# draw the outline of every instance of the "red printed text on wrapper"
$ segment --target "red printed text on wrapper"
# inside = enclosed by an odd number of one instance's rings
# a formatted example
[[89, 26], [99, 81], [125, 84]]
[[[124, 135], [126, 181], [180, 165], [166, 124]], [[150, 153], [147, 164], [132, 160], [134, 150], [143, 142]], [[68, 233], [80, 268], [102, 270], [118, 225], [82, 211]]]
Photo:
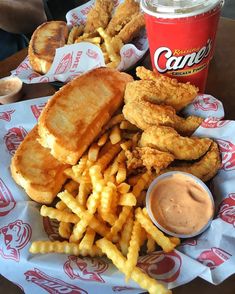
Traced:
[[64, 55], [57, 67], [55, 71], [55, 74], [62, 74], [69, 70], [71, 68], [73, 56], [73, 53], [68, 53]]
[[0, 217], [7, 215], [12, 209], [14, 209], [16, 202], [11, 192], [2, 179], [0, 177]]
[[62, 239], [58, 232], [59, 228], [59, 223], [58, 221], [54, 219], [50, 219], [49, 217], [43, 217], [43, 225], [44, 229], [47, 234], [49, 239], [52, 241], [61, 241]]
[[218, 101], [214, 98], [210, 96], [206, 95], [201, 95], [203, 96], [197, 96], [199, 97], [195, 99], [193, 103], [194, 109], [194, 110], [211, 111], [217, 111], [219, 107]]
[[228, 120], [220, 120], [217, 118], [213, 118], [209, 117], [211, 118], [206, 118], [201, 124], [200, 126], [204, 128], [221, 128], [228, 124], [229, 124], [230, 121]]
[[8, 122], [12, 121], [11, 120], [12, 114], [16, 111], [14, 110], [8, 110], [10, 111], [0, 112], [0, 120], [4, 120]]
[[31, 110], [35, 118], [38, 120], [39, 117], [42, 111], [46, 104], [46, 102], [36, 105], [31, 105]]
[[21, 72], [26, 70], [31, 69], [29, 62], [28, 56], [24, 61], [24, 62], [21, 63], [16, 69], [16, 75], [20, 74]]
[[88, 49], [86, 53], [86, 55], [92, 59], [96, 60], [99, 59], [98, 53], [95, 51], [91, 49]]
[[48, 275], [36, 268], [33, 269], [35, 270], [29, 270], [23, 274], [25, 275], [27, 281], [33, 283], [42, 288], [46, 291], [51, 294], [88, 294], [88, 292], [84, 290], [77, 286], [69, 284], [57, 278]]
[[221, 154], [222, 154], [222, 169], [225, 171], [230, 171], [235, 169], [235, 146], [232, 142], [225, 140], [218, 139], [217, 141], [219, 145]]
[[182, 262], [180, 255], [175, 252], [166, 253], [160, 252], [155, 252], [155, 253], [145, 256], [139, 258], [137, 266], [141, 268], [145, 272], [152, 277], [158, 280], [160, 280], [166, 282], [171, 282], [175, 281], [178, 277], [180, 273]]
[[95, 258], [80, 258], [76, 256], [69, 256], [67, 261], [65, 262], [64, 266], [64, 270], [67, 275], [72, 279], [78, 279], [86, 281], [91, 281], [95, 282], [106, 283], [105, 282], [101, 276], [101, 273], [103, 273], [108, 269], [108, 265], [105, 261]]
[[5, 135], [3, 139], [4, 139], [5, 144], [8, 151], [11, 155], [15, 155], [14, 154], [16, 150], [27, 134], [27, 132], [23, 127], [19, 126], [20, 127], [14, 127], [8, 130], [8, 131]]
[[225, 198], [222, 202], [219, 207], [218, 217], [219, 217], [224, 221], [230, 224], [235, 228], [235, 193], [230, 193], [227, 198]]
[[182, 242], [180, 246], [187, 246], [185, 245], [192, 246], [196, 246], [197, 244], [197, 240], [195, 239], [189, 239], [185, 240], [184, 242]]
[[14, 260], [18, 262], [20, 259], [20, 250], [24, 248], [28, 243], [31, 238], [32, 232], [31, 226], [27, 223], [25, 223], [21, 220], [17, 220], [14, 222], [10, 223], [4, 227], [0, 228], [0, 255], [5, 259], [10, 259]]
[[212, 270], [214, 269], [223, 263], [231, 257], [231, 254], [227, 252], [220, 248], [212, 247], [211, 249], [203, 251], [199, 256], [197, 259], [198, 261], [202, 263], [206, 266], [210, 268]]

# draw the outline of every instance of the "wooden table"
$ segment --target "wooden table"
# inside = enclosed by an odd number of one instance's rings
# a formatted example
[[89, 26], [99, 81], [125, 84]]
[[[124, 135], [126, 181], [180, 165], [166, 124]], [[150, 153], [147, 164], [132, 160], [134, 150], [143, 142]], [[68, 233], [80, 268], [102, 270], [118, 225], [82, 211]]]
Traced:
[[[214, 58], [211, 63], [209, 73], [206, 92], [213, 95], [218, 98], [223, 102], [227, 119], [235, 119], [235, 54], [234, 56], [235, 48], [235, 21], [223, 18], [221, 18], [218, 31], [217, 40], [217, 44]], [[187, 284], [174, 289], [174, 294], [199, 294], [197, 293], [206, 294], [235, 294], [235, 274], [225, 281], [219, 285], [215, 286], [199, 278]], [[11, 70], [16, 68], [18, 65], [24, 58], [27, 54], [27, 50], [22, 50], [22, 51], [7, 59], [1, 62], [0, 63], [0, 77], [9, 75]], [[43, 84], [38, 85], [32, 85], [26, 86], [25, 94], [22, 98], [24, 99], [37, 97], [52, 94], [55, 90], [51, 85]], [[5, 289], [10, 294], [22, 294], [21, 290], [4, 279], [0, 279], [0, 293], [3, 293]], [[150, 66], [149, 56], [147, 56], [143, 62], [143, 65]]]

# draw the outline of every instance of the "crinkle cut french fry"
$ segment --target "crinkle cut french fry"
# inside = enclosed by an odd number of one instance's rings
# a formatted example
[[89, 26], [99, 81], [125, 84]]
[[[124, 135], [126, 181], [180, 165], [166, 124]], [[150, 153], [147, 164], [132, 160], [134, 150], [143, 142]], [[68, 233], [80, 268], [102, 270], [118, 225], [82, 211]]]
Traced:
[[83, 251], [79, 249], [79, 244], [73, 243], [71, 243], [67, 241], [59, 242], [61, 241], [36, 241], [32, 243], [30, 248], [29, 251], [34, 254], [39, 253], [43, 254], [48, 253], [53, 253], [51, 252], [58, 253], [63, 253], [77, 256], [81, 255], [82, 256], [90, 256], [92, 257], [97, 256], [101, 256], [102, 254], [101, 250], [95, 245], [91, 247], [93, 248], [90, 250]]
[[120, 194], [124, 194], [128, 193], [130, 189], [130, 185], [124, 182], [122, 183], [121, 183], [117, 186], [117, 190]]
[[80, 221], [79, 222], [75, 224], [74, 228], [69, 240], [71, 242], [75, 242], [80, 240], [85, 232], [93, 216], [94, 215], [88, 214], [84, 214]]
[[[107, 149], [107, 151], [97, 160], [96, 164], [100, 166], [101, 168], [101, 170], [105, 170], [105, 169], [108, 165], [114, 158], [119, 152], [121, 148], [119, 143], [115, 144], [114, 145], [110, 142], [104, 146], [103, 148], [106, 147]], [[102, 152], [104, 150], [101, 150], [101, 154]], [[109, 144], [110, 143], [110, 146]]]
[[147, 173], [142, 174], [133, 188], [133, 193], [136, 197], [137, 198], [139, 197], [144, 188], [148, 185], [151, 180], [152, 177], [149, 171], [145, 172]]
[[104, 130], [107, 130], [118, 124], [124, 120], [125, 120], [124, 115], [122, 114], [118, 114], [114, 116], [109, 120], [109, 121], [104, 128]]
[[112, 144], [115, 144], [121, 141], [121, 134], [119, 126], [115, 125], [111, 130], [110, 135], [109, 137]]
[[91, 186], [92, 185], [88, 184], [82, 180], [81, 181], [77, 197], [76, 198], [79, 204], [81, 204], [84, 208], [86, 203], [87, 198], [91, 191]]
[[133, 145], [133, 141], [132, 140], [128, 140], [120, 144], [121, 148], [125, 151], [129, 150], [132, 146]]
[[107, 132], [103, 134], [98, 140], [97, 145], [101, 147], [101, 146], [105, 145], [105, 144], [107, 141], [109, 137], [109, 133]]
[[127, 193], [125, 194], [121, 194], [119, 200], [118, 205], [125, 206], [135, 206], [137, 202], [135, 195], [132, 193]]
[[[73, 196], [66, 191], [62, 192], [61, 192], [57, 195], [74, 213], [78, 216], [80, 216], [80, 218], [83, 218], [85, 214], [89, 214], [89, 212], [84, 210], [84, 209], [73, 197]], [[99, 234], [102, 236], [105, 236], [109, 233], [109, 229], [94, 216], [92, 216], [89, 226]]]
[[147, 252], [148, 254], [154, 252], [156, 248], [156, 244], [153, 238], [148, 234], [147, 235]]
[[176, 244], [172, 243], [169, 238], [162, 233], [156, 226], [154, 226], [150, 219], [145, 216], [141, 209], [142, 208], [138, 208], [137, 207], [135, 216], [138, 221], [148, 234], [150, 234], [157, 244], [162, 247], [163, 251], [168, 252], [172, 251], [175, 248]]
[[93, 143], [90, 147], [88, 151], [88, 158], [91, 162], [95, 162], [98, 158], [98, 156], [100, 148], [97, 143]]
[[84, 29], [84, 27], [82, 26], [73, 26], [70, 32], [69, 33], [68, 39], [67, 42], [68, 45], [73, 44], [76, 38], [81, 35]]
[[[44, 205], [42, 205], [40, 212], [41, 215], [45, 217], [47, 216], [48, 217], [54, 219], [58, 219], [56, 220], [70, 223], [77, 223], [80, 219], [77, 215], [69, 212], [63, 211], [61, 211], [57, 209], [50, 207], [48, 207]], [[70, 196], [74, 199], [72, 195]]]
[[101, 198], [100, 192], [94, 191], [89, 197], [87, 201], [87, 207], [88, 211], [92, 214], [96, 214], [95, 213], [100, 203], [100, 196]]
[[120, 129], [126, 129], [130, 131], [137, 131], [139, 130], [136, 126], [132, 124], [128, 121], [127, 120], [123, 120], [120, 124]]
[[127, 174], [126, 167], [125, 163], [123, 162], [122, 161], [119, 165], [118, 170], [116, 177], [116, 181], [118, 185], [119, 184], [125, 181], [126, 179]]
[[[141, 271], [138, 267], [135, 267], [132, 272], [131, 274], [131, 278], [140, 285], [140, 287], [147, 290], [150, 294], [171, 294], [171, 291], [165, 288], [165, 286], [161, 284], [157, 281]], [[96, 241], [97, 245], [108, 258], [112, 260], [113, 264], [122, 272], [124, 273], [125, 272], [126, 264], [126, 259], [117, 248], [114, 244], [105, 238]]]
[[131, 207], [123, 206], [122, 210], [118, 217], [118, 218], [112, 227], [110, 232], [107, 238], [110, 239], [116, 239], [117, 234], [122, 228], [132, 209]]
[[59, 223], [59, 227], [58, 231], [60, 236], [65, 239], [69, 239], [72, 232], [72, 228], [70, 223], [67, 223], [62, 221]]
[[56, 209], [63, 211], [64, 210], [68, 207], [67, 206], [63, 201], [58, 201], [55, 207], [56, 207]]
[[126, 256], [128, 252], [129, 244], [131, 237], [133, 227], [134, 223], [133, 214], [131, 211], [131, 213], [127, 219], [126, 223], [125, 223], [121, 232], [121, 237], [119, 241], [119, 243], [122, 253]]
[[79, 245], [79, 249], [82, 250], [91, 250], [91, 249], [93, 245], [96, 233], [94, 230], [89, 227], [88, 227], [84, 236]]
[[141, 244], [141, 234], [142, 230], [141, 226], [137, 220], [135, 220], [134, 223], [133, 229], [129, 246], [128, 250], [126, 266], [125, 275], [126, 273], [126, 282], [130, 279], [131, 273], [137, 263], [139, 252]]
[[74, 174], [76, 177], [80, 177], [84, 171], [86, 167], [88, 158], [88, 155], [86, 154], [84, 155], [80, 158], [80, 159], [78, 164], [73, 166], [72, 165], [72, 170]]
[[73, 180], [78, 183], [80, 183], [80, 178], [76, 176], [72, 168], [68, 168], [64, 170], [64, 174]]
[[65, 184], [64, 189], [71, 193], [75, 191], [78, 191], [79, 185], [80, 184], [72, 180], [69, 181], [69, 182]]
[[101, 214], [103, 215], [107, 213], [110, 213], [112, 202], [112, 198], [114, 191], [112, 187], [110, 186], [106, 186], [101, 193]]

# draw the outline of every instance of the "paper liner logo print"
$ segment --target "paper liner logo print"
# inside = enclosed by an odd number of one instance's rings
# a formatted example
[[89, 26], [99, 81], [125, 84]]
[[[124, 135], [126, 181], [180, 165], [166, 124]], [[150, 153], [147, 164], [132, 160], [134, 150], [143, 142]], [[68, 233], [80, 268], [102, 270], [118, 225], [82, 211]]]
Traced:
[[152, 277], [158, 280], [160, 280], [166, 282], [171, 282], [175, 281], [178, 277], [180, 273], [181, 263], [182, 265], [181, 257], [175, 252], [165, 253], [161, 252], [157, 252], [150, 255], [144, 256], [139, 258], [137, 266], [141, 268], [145, 272]]
[[218, 142], [220, 149], [221, 154], [222, 152], [222, 169], [224, 169], [226, 171], [234, 170], [235, 168], [235, 145], [231, 142], [224, 140], [220, 140], [221, 139], [217, 140], [217, 144]]
[[[207, 95], [202, 95], [204, 96], [200, 96], [194, 100], [193, 105], [194, 106], [194, 110], [200, 110], [198, 109], [205, 111], [214, 111], [218, 110], [219, 104], [218, 106], [218, 101], [216, 101], [216, 99], [212, 97]], [[203, 99], [200, 99], [201, 98]]]
[[20, 259], [20, 250], [26, 246], [30, 239], [31, 238], [32, 230], [29, 224], [25, 223], [21, 220], [15, 220], [17, 221], [11, 223], [4, 227], [0, 228], [0, 254], [3, 258], [7, 259], [11, 259], [17, 261], [21, 260]]
[[228, 223], [233, 225], [234, 229], [235, 227], [235, 193], [230, 193], [227, 198], [225, 198], [222, 202], [219, 207], [219, 211], [218, 216], [219, 217], [224, 221]]
[[30, 69], [29, 61], [27, 57], [24, 61], [25, 62], [23, 62], [17, 67], [16, 72], [17, 75], [21, 73], [22, 71], [26, 71], [26, 70]]
[[4, 141], [7, 148], [7, 149], [11, 155], [15, 155], [14, 154], [16, 150], [20, 144], [21, 142], [27, 134], [27, 132], [23, 127], [19, 126], [20, 127], [14, 127], [8, 130], [4, 137]]
[[11, 120], [11, 115], [16, 111], [14, 110], [8, 110], [10, 111], [0, 112], [0, 119], [4, 120], [8, 122], [12, 121]]
[[58, 221], [54, 219], [50, 219], [49, 217], [43, 217], [43, 225], [44, 229], [47, 234], [49, 239], [52, 241], [61, 241], [63, 239], [59, 234], [58, 230], [59, 226], [59, 222]]
[[231, 121], [225, 120], [220, 120], [216, 118], [207, 118], [201, 123], [201, 127], [206, 128], [221, 128], [228, 124]]
[[34, 116], [38, 121], [38, 119], [42, 111], [46, 104], [46, 102], [42, 103], [38, 104], [40, 105], [31, 105], [31, 109]]
[[197, 259], [198, 261], [202, 263], [206, 266], [213, 270], [214, 269], [230, 258], [231, 254], [219, 248], [213, 247], [211, 249], [203, 251], [199, 256]]
[[195, 239], [188, 239], [186, 240], [179, 245], [182, 246], [186, 246], [184, 245], [192, 246], [196, 246], [197, 244], [197, 240]]
[[72, 64], [73, 54], [74, 53], [68, 53], [64, 55], [60, 62], [55, 71], [55, 74], [62, 74], [69, 70]]
[[35, 270], [30, 270], [24, 273], [25, 276], [27, 281], [35, 284], [42, 288], [46, 291], [51, 294], [88, 294], [88, 292], [78, 287], [67, 283], [57, 278], [48, 275], [36, 268], [33, 269]]
[[97, 58], [98, 60], [98, 53], [91, 49], [88, 49], [86, 53], [87, 56], [91, 58], [96, 60]]
[[103, 279], [100, 274], [104, 272], [108, 269], [108, 265], [105, 261], [97, 259], [91, 258], [81, 258], [74, 256], [69, 256], [67, 261], [65, 262], [64, 266], [64, 270], [67, 275], [72, 279], [78, 279], [86, 281], [93, 281], [102, 283], [106, 283]]
[[11, 192], [7, 186], [5, 184], [1, 178], [0, 179], [0, 217], [3, 216], [7, 215], [11, 210], [15, 207], [16, 203]]

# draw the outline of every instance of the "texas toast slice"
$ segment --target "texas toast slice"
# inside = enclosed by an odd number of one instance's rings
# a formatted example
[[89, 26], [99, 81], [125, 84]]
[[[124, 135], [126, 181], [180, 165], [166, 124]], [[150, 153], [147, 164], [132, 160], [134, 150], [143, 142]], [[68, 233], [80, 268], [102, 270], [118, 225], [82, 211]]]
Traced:
[[40, 143], [45, 147], [50, 148], [51, 154], [61, 162], [75, 165], [78, 160], [87, 148], [97, 136], [103, 127], [123, 102], [124, 92], [127, 83], [133, 80], [131, 76], [125, 73], [121, 73], [117, 70], [106, 68], [97, 68], [73, 80], [58, 91], [49, 101], [43, 110], [39, 119], [39, 127]]
[[12, 159], [10, 167], [13, 179], [22, 187], [23, 187], [30, 198], [38, 202], [47, 204], [51, 203], [61, 188], [67, 177], [62, 173], [69, 165], [63, 164], [57, 160], [50, 154], [50, 150], [41, 146], [38, 141], [39, 136], [37, 130], [37, 126], [30, 131], [18, 148]]
[[66, 43], [68, 35], [68, 28], [66, 23], [62, 21], [49, 21], [51, 22], [46, 22], [39, 26], [34, 32], [31, 38], [28, 49], [29, 61], [34, 71], [42, 74], [46, 74], [50, 68], [54, 59], [55, 53], [57, 48], [63, 47]]

